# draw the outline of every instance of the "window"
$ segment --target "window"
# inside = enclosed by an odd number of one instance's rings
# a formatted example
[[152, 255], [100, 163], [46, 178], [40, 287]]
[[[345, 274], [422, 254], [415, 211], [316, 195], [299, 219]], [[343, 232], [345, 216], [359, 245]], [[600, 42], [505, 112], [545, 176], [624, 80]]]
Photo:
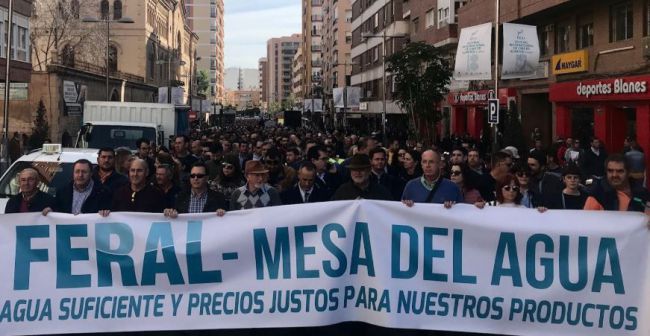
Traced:
[[71, 3], [71, 13], [73, 18], [75, 19], [79, 19], [80, 17], [80, 5], [79, 0], [72, 0]]
[[540, 55], [548, 55], [550, 52], [550, 39], [549, 28], [548, 26], [541, 29], [539, 31], [539, 39], [540, 51]]
[[116, 47], [114, 46], [110, 46], [109, 48], [108, 63], [109, 71], [112, 72], [117, 72], [118, 68], [118, 52]]
[[435, 21], [435, 11], [432, 9], [426, 12], [425, 21], [425, 28], [427, 29], [433, 26]]
[[109, 4], [108, 0], [102, 0], [100, 4], [100, 15], [102, 19], [103, 20], [107, 20], [111, 17], [109, 17], [109, 13], [110, 7], [109, 9]]
[[580, 49], [586, 48], [593, 45], [593, 21], [591, 15], [587, 16], [579, 17], [578, 21], [577, 38], [577, 48]]
[[449, 7], [438, 8], [438, 28], [441, 28], [445, 26], [449, 23]]
[[114, 20], [118, 20], [122, 18], [122, 4], [121, 0], [115, 0], [113, 6], [113, 10], [114, 10], [113, 14], [113, 18]]
[[609, 28], [610, 38], [610, 42], [625, 40], [633, 37], [633, 13], [631, 0], [610, 6], [610, 24]]
[[567, 52], [569, 49], [569, 35], [570, 27], [571, 26], [567, 25], [558, 24], [557, 26], [556, 33], [556, 53], [560, 53]]
[[66, 44], [62, 51], [61, 60], [63, 65], [69, 67], [74, 67], [75, 63], [75, 56], [74, 49], [68, 44]]
[[17, 26], [19, 25], [14, 24], [14, 28], [15, 36], [16, 41], [13, 43], [14, 49], [13, 59], [19, 61], [25, 62], [29, 62], [29, 46], [28, 42], [29, 36], [28, 29], [22, 26]]
[[417, 34], [419, 31], [419, 18], [416, 18], [412, 20], [413, 30], [413, 32]]

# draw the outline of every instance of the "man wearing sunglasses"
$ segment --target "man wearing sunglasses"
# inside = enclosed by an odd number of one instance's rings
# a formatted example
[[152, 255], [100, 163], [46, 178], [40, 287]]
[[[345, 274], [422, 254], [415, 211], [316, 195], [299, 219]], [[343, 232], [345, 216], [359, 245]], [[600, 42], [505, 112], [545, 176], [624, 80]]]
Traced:
[[296, 171], [292, 168], [284, 165], [283, 162], [281, 153], [275, 148], [271, 148], [266, 153], [262, 160], [264, 164], [265, 168], [269, 170], [268, 183], [279, 191], [280, 193], [292, 187], [296, 180]]
[[190, 190], [184, 191], [178, 194], [174, 208], [168, 208], [164, 210], [164, 215], [171, 218], [176, 218], [179, 213], [196, 213], [215, 212], [217, 216], [223, 216], [227, 207], [225, 198], [221, 193], [208, 189], [208, 182], [207, 167], [202, 163], [195, 163], [191, 169], [190, 174]]

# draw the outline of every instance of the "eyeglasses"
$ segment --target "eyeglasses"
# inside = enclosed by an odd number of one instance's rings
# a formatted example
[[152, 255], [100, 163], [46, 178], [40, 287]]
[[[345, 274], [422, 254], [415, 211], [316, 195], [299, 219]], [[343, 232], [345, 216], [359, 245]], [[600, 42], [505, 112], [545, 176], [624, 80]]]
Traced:
[[518, 172], [515, 174], [519, 177], [528, 177], [531, 175], [527, 172]]
[[451, 176], [458, 176], [462, 175], [462, 171], [458, 170], [455, 170], [450, 172]]
[[228, 164], [223, 164], [223, 168], [226, 169], [234, 169], [234, 165]]
[[189, 174], [190, 178], [203, 178], [207, 175], [205, 174], [190, 174], [190, 176]]
[[519, 187], [517, 186], [513, 186], [507, 185], [503, 187], [503, 190], [508, 191], [512, 191], [517, 192], [519, 191]]

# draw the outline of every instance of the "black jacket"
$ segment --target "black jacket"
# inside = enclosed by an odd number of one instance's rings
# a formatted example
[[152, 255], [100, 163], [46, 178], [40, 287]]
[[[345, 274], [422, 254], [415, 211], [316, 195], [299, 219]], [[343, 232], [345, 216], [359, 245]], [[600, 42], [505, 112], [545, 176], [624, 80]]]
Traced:
[[[96, 181], [95, 182], [90, 194], [83, 204], [81, 209], [81, 213], [96, 213], [101, 210], [111, 210], [111, 191]], [[73, 181], [63, 188], [57, 191], [56, 196], [56, 202], [55, 211], [65, 213], [72, 213], [73, 193]]]
[[[304, 203], [303, 200], [302, 195], [300, 192], [299, 187], [300, 186], [296, 185], [284, 191], [280, 195], [283, 205], [295, 204], [299, 204]], [[329, 196], [325, 190], [315, 184], [310, 195], [307, 203], [315, 203], [329, 201]]]
[[[227, 204], [224, 195], [219, 192], [211, 190], [208, 191], [207, 199], [202, 212], [215, 212], [219, 209], [227, 209]], [[186, 190], [179, 193], [176, 200], [175, 209], [180, 213], [189, 213], [189, 208], [191, 196], [191, 190]]]
[[98, 171], [99, 168], [97, 168], [92, 176], [96, 183], [100, 183], [105, 187], [109, 189], [109, 191], [113, 192], [123, 186], [129, 183], [129, 181], [127, 177], [115, 171], [110, 175], [104, 183], [101, 183], [101, 179], [100, 179]]
[[393, 200], [399, 201], [404, 190], [405, 184], [402, 180], [394, 176], [387, 173], [384, 173], [379, 177], [373, 173], [370, 173], [370, 179], [371, 183], [377, 183], [385, 187], [390, 192], [393, 197]]
[[[39, 212], [48, 207], [53, 208], [55, 205], [55, 199], [48, 194], [39, 190], [32, 198], [28, 204], [28, 212]], [[5, 209], [5, 213], [20, 213], [20, 208], [22, 200], [22, 194], [18, 194], [11, 197], [6, 205]]]
[[650, 194], [644, 187], [632, 186], [632, 196], [629, 205], [627, 209], [619, 209], [618, 192], [607, 182], [606, 178], [594, 183], [589, 191], [589, 196], [593, 197], [602, 205], [605, 210], [616, 211], [630, 211], [645, 212], [645, 204], [650, 201]]
[[332, 198], [333, 201], [342, 200], [354, 200], [359, 199], [378, 200], [393, 201], [392, 196], [388, 190], [384, 187], [376, 183], [370, 183], [367, 189], [363, 190], [358, 188], [353, 182], [349, 182], [340, 186], [335, 193]]

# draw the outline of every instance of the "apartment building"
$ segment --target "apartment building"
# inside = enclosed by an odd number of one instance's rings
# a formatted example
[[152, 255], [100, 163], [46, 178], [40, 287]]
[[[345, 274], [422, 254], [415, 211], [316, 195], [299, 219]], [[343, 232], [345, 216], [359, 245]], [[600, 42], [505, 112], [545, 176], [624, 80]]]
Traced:
[[208, 98], [216, 102], [223, 100], [224, 90], [225, 73], [224, 64], [224, 4], [223, 0], [185, 0], [185, 4], [188, 23], [193, 32], [198, 35], [199, 41], [196, 49], [197, 65], [197, 72], [202, 70], [209, 74], [210, 82], [210, 86]]
[[305, 80], [305, 60], [303, 52], [303, 46], [301, 45], [294, 56], [293, 60], [292, 71], [293, 75], [292, 84], [292, 92], [296, 100], [296, 104], [300, 105], [303, 103], [305, 95], [304, 96]]
[[321, 97], [322, 85], [322, 66], [323, 38], [323, 0], [302, 0], [302, 39], [304, 67], [303, 74], [304, 78], [302, 92], [305, 98], [311, 98], [317, 96]]
[[270, 108], [272, 104], [283, 104], [289, 99], [293, 91], [293, 59], [299, 48], [302, 41], [302, 34], [292, 34], [294, 35], [270, 39], [267, 42], [267, 77], [268, 81], [267, 102]]
[[384, 76], [384, 55], [388, 56], [401, 49], [409, 37], [409, 22], [404, 20], [403, 6], [404, 0], [351, 0], [352, 10], [352, 47], [351, 52], [352, 64], [351, 85], [361, 87], [361, 101], [360, 112], [367, 115], [376, 121], [384, 111], [384, 105], [386, 110], [388, 125], [392, 119], [400, 119], [395, 116], [405, 114], [392, 99], [391, 92], [391, 79], [389, 75]]
[[265, 109], [267, 109], [268, 85], [268, 61], [266, 57], [263, 57], [258, 60], [259, 84], [261, 94], [260, 101], [260, 105]]
[[[529, 1], [501, 0], [500, 22], [512, 22], [536, 26], [540, 42], [541, 61], [535, 75], [524, 80], [501, 80], [498, 95], [502, 103], [502, 109], [515, 107], [521, 116], [525, 134], [529, 134], [535, 128], [539, 128], [546, 143], [550, 143], [554, 136], [578, 138], [586, 144], [592, 135], [602, 140], [609, 153], [622, 150], [625, 137], [634, 137], [647, 153], [650, 149], [650, 78], [648, 72], [650, 62], [650, 2], [641, 0], [613, 1], [605, 0], [596, 2], [583, 0], [566, 1], [544, 0]], [[487, 1], [470, 1], [458, 11], [459, 28], [494, 21], [495, 3]], [[454, 97], [468, 92], [452, 92], [449, 99], [453, 105], [453, 123], [460, 125], [458, 132], [472, 120], [476, 124], [484, 124], [484, 102], [479, 101], [468, 104], [454, 103]], [[477, 82], [475, 87], [489, 89], [491, 84], [487, 82]]]
[[[352, 9], [350, 0], [325, 0], [323, 4], [324, 21], [323, 38], [323, 91], [326, 99], [325, 103], [326, 109], [332, 113], [336, 110], [333, 105], [333, 89], [350, 85], [350, 75], [352, 71], [351, 46], [352, 44]], [[334, 115], [330, 115], [331, 120], [335, 120]]]

